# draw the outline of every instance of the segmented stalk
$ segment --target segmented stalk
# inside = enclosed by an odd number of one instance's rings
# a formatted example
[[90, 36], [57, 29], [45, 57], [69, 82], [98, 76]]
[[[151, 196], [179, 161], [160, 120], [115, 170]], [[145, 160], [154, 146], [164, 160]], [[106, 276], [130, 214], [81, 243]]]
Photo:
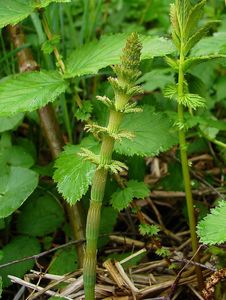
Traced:
[[109, 106], [109, 101], [105, 104], [110, 108], [110, 113], [108, 125], [104, 130], [98, 164], [94, 175], [91, 192], [91, 200], [87, 218], [86, 233], [86, 245], [84, 265], [84, 274], [85, 300], [95, 300], [96, 266], [96, 256], [102, 203], [104, 196], [106, 182], [109, 170], [116, 172], [118, 168], [110, 168], [113, 163], [112, 159], [112, 155], [114, 148], [114, 144], [120, 131], [119, 127], [122, 121], [126, 106], [133, 95], [137, 94], [141, 90], [134, 84], [140, 74], [139, 70], [139, 66], [141, 47], [137, 34], [133, 34], [128, 38], [126, 46], [123, 50], [123, 54], [121, 58], [121, 64], [113, 67], [113, 68], [118, 78], [109, 78], [109, 81], [113, 88], [115, 93], [115, 100]]
[[[196, 220], [195, 216], [194, 203], [192, 193], [191, 182], [189, 170], [189, 166], [187, 154], [186, 143], [186, 136], [184, 128], [179, 128], [179, 137], [180, 153], [184, 183], [185, 189], [186, 201], [188, 213], [189, 225], [191, 237], [192, 247], [193, 253], [196, 253], [199, 247], [196, 232]], [[182, 98], [184, 95], [184, 75], [183, 66], [185, 57], [183, 51], [183, 43], [181, 43], [180, 57], [179, 62], [178, 87], [178, 97]], [[184, 110], [182, 104], [178, 103], [178, 120], [180, 124], [184, 124]], [[204, 287], [203, 286], [203, 278], [201, 268], [198, 266], [196, 266], [196, 271], [198, 283], [200, 288]], [[194, 258], [194, 261], [200, 263], [200, 257], [198, 252]]]

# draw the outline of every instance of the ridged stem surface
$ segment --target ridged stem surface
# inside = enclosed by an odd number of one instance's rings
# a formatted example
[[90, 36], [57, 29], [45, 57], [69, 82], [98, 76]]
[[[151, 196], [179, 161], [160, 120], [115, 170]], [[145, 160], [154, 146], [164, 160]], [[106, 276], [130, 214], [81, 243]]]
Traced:
[[[179, 135], [180, 153], [184, 183], [186, 198], [187, 209], [188, 211], [189, 225], [191, 237], [192, 246], [193, 254], [197, 252], [199, 246], [196, 233], [196, 219], [195, 215], [194, 204], [192, 194], [191, 183], [187, 153], [186, 144], [186, 140], [185, 129], [179, 129]], [[180, 59], [179, 64], [178, 87], [178, 97], [182, 98], [184, 95], [184, 75], [183, 66], [184, 60], [183, 47], [183, 43], [181, 43]], [[196, 266], [196, 271], [198, 283], [200, 288], [203, 288], [203, 278], [201, 268], [198, 266]], [[185, 123], [184, 122], [184, 116], [183, 105], [179, 103], [178, 106], [178, 119], [181, 124]], [[194, 257], [194, 261], [200, 263], [200, 257], [198, 252]]]
[[[106, 182], [109, 169], [114, 173], [118, 173], [123, 167], [123, 163], [112, 160], [112, 155], [114, 148], [115, 139], [127, 138], [131, 137], [130, 133], [124, 131], [120, 131], [119, 128], [125, 113], [137, 112], [137, 110], [133, 110], [134, 106], [129, 103], [131, 97], [140, 92], [140, 87], [135, 85], [140, 73], [139, 69], [141, 50], [142, 46], [136, 33], [132, 33], [128, 38], [121, 57], [121, 64], [113, 66], [113, 70], [117, 76], [116, 78], [109, 77], [109, 81], [114, 91], [115, 96], [113, 101], [106, 97], [102, 97], [102, 101], [107, 105], [110, 111], [108, 122], [108, 126], [102, 129], [103, 134], [101, 147], [99, 155], [95, 161], [97, 165], [92, 184], [90, 207], [88, 212], [86, 230], [86, 246], [83, 275], [84, 280], [85, 298], [87, 300], [95, 300], [96, 262], [97, 246], [100, 222], [102, 201], [104, 197]], [[88, 159], [92, 160], [94, 156], [92, 155]], [[98, 127], [93, 127], [93, 130], [98, 129]]]
[[[88, 212], [86, 230], [86, 247], [84, 263], [84, 275], [83, 273], [85, 292], [85, 300], [91, 300], [95, 299], [96, 266], [96, 262], [97, 246], [99, 231], [101, 212], [102, 201], [103, 201], [107, 177], [108, 173], [108, 169], [103, 166], [111, 165], [112, 159], [112, 154], [113, 152], [115, 139], [109, 135], [105, 135], [102, 142], [100, 153], [100, 165], [96, 170], [94, 176], [92, 184], [91, 195], [90, 207]], [[114, 111], [110, 112], [108, 127], [109, 132], [117, 134], [123, 115], [122, 113]], [[102, 165], [103, 167], [99, 167]]]

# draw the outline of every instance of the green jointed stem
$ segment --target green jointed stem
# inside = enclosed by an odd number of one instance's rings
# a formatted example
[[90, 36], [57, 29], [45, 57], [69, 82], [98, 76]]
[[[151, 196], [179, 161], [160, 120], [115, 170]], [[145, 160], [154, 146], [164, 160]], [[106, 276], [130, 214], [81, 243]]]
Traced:
[[110, 113], [108, 125], [105, 129], [102, 141], [98, 164], [94, 175], [91, 192], [91, 200], [87, 218], [86, 233], [86, 245], [84, 265], [84, 274], [85, 300], [95, 300], [96, 269], [96, 262], [97, 246], [101, 213], [101, 208], [104, 195], [106, 182], [109, 170], [117, 173], [117, 166], [113, 168], [111, 165], [115, 163], [112, 160], [112, 155], [114, 148], [115, 139], [119, 138], [120, 128], [126, 106], [133, 95], [137, 94], [141, 89], [135, 85], [135, 83], [140, 74], [139, 69], [141, 46], [137, 34], [132, 34], [128, 39], [121, 60], [121, 64], [113, 67], [113, 68], [118, 78], [109, 78], [109, 81], [114, 89], [115, 99], [109, 107], [109, 102], [104, 103], [110, 108]]
[[[196, 222], [194, 206], [192, 194], [191, 183], [188, 161], [186, 146], [186, 141], [185, 128], [180, 128], [179, 131], [180, 156], [181, 158], [182, 170], [184, 182], [187, 206], [189, 222], [193, 254], [197, 252], [199, 246], [196, 233]], [[184, 95], [184, 79], [185, 81], [183, 67], [185, 57], [183, 53], [183, 43], [181, 43], [180, 57], [179, 64], [178, 87], [178, 98], [182, 98]], [[184, 124], [184, 110], [182, 104], [178, 103], [178, 119], [180, 124]], [[198, 266], [196, 266], [196, 271], [198, 283], [200, 288], [203, 288], [203, 278], [201, 268]], [[193, 260], [200, 263], [199, 253], [197, 253]]]

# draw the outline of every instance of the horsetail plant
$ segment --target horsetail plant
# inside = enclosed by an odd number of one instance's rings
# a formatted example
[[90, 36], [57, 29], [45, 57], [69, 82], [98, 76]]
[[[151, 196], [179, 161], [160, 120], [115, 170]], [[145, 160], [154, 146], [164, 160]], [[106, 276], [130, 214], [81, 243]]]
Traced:
[[[199, 1], [196, 5], [192, 6], [191, 0], [176, 0], [175, 4], [171, 4], [170, 14], [172, 27], [172, 39], [177, 49], [178, 57], [177, 61], [169, 57], [166, 58], [167, 63], [178, 73], [178, 79], [176, 85], [167, 86], [165, 90], [165, 96], [176, 100], [178, 104], [177, 107], [178, 118], [176, 124], [178, 126], [179, 134], [180, 153], [185, 190], [189, 221], [190, 230], [193, 252], [195, 256], [194, 260], [199, 261], [198, 248], [198, 242], [196, 232], [196, 220], [193, 202], [188, 158], [187, 154], [186, 135], [186, 126], [184, 118], [184, 108], [187, 108], [192, 116], [192, 110], [205, 106], [205, 99], [198, 95], [189, 92], [189, 85], [186, 79], [186, 74], [191, 66], [213, 59], [223, 57], [223, 55], [213, 55], [197, 57], [198, 56], [192, 56], [193, 52], [191, 50], [209, 31], [213, 25], [216, 25], [217, 21], [212, 21], [207, 23], [199, 29], [198, 24], [202, 16], [206, 0]], [[203, 282], [201, 269], [198, 266], [196, 269], [197, 277], [200, 288], [203, 286]]]
[[86, 244], [84, 264], [84, 274], [85, 300], [91, 300], [95, 299], [96, 265], [96, 261], [97, 245], [101, 212], [102, 201], [104, 197], [105, 188], [108, 172], [116, 173], [128, 168], [121, 162], [112, 160], [112, 156], [115, 140], [133, 137], [132, 133], [124, 131], [120, 131], [120, 127], [124, 114], [142, 111], [135, 107], [135, 103], [130, 103], [131, 97], [141, 92], [141, 87], [136, 85], [136, 82], [141, 73], [139, 69], [141, 50], [141, 44], [136, 33], [134, 33], [129, 36], [121, 58], [121, 64], [112, 67], [117, 77], [108, 79], [114, 91], [115, 96], [113, 101], [106, 97], [102, 97], [98, 96], [97, 99], [103, 102], [109, 109], [110, 113], [107, 127], [103, 127], [96, 125], [86, 125], [87, 131], [97, 134], [101, 134], [102, 138], [100, 153], [96, 155], [89, 150], [83, 148], [80, 154], [84, 159], [89, 160], [97, 165], [92, 184], [90, 207], [88, 212], [86, 230]]

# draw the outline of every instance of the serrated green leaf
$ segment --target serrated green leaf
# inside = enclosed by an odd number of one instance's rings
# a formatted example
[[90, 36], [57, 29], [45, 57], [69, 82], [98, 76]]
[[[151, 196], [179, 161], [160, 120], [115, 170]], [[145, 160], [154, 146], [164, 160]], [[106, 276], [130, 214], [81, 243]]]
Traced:
[[218, 21], [210, 21], [201, 28], [196, 31], [188, 40], [185, 45], [184, 50], [185, 54], [186, 54], [202, 39], [209, 31], [212, 27], [219, 23]]
[[204, 38], [192, 49], [191, 53], [191, 57], [200, 56], [207, 56], [213, 54], [218, 54], [225, 53], [226, 39], [226, 32], [217, 32], [219, 33], [215, 33], [213, 36]]
[[7, 148], [4, 149], [6, 153], [5, 152], [6, 161], [7, 165], [9, 165], [17, 167], [23, 167], [27, 168], [31, 167], [34, 163], [34, 159], [33, 158], [23, 147], [14, 145], [13, 147]]
[[[18, 259], [37, 254], [40, 252], [40, 245], [37, 239], [29, 237], [21, 236], [19, 236], [15, 238], [8, 244], [2, 249], [3, 253], [3, 257], [1, 260], [1, 264], [2, 264]], [[13, 275], [18, 277], [22, 277], [26, 272], [32, 268], [34, 264], [34, 260], [29, 260], [13, 265], [12, 265], [8, 267], [0, 269], [0, 276], [2, 276], [3, 282], [3, 286], [6, 287], [10, 285], [11, 283], [8, 277], [8, 275]]]
[[63, 249], [57, 251], [52, 259], [51, 264], [48, 270], [50, 274], [63, 275], [74, 271], [78, 268], [77, 259], [77, 254], [73, 245], [72, 247], [70, 247]]
[[20, 0], [10, 0], [4, 1], [6, 0], [0, 0], [0, 28], [1, 28], [9, 24], [14, 25], [16, 24], [27, 17], [28, 15], [32, 13], [33, 9], [33, 5], [34, 1], [32, 0], [26, 0], [28, 1]]
[[211, 245], [224, 243], [226, 240], [226, 229], [225, 231], [226, 225], [226, 201], [221, 201], [217, 207], [211, 210], [211, 213], [198, 223], [197, 230], [201, 242], [205, 244]]
[[70, 0], [39, 0], [39, 4], [38, 1], [35, 1], [35, 7], [40, 8], [48, 6], [50, 4], [55, 2], [56, 3], [68, 3], [72, 1]]
[[171, 23], [173, 30], [173, 34], [174, 32], [173, 37], [174, 43], [178, 46], [179, 46], [180, 34], [180, 27], [179, 25], [177, 12], [176, 5], [174, 4], [170, 4], [170, 17]]
[[22, 112], [32, 111], [36, 109], [40, 108], [46, 105], [47, 103], [52, 102], [66, 89], [67, 85], [59, 73], [55, 71], [41, 71], [39, 72], [30, 72], [18, 74], [14, 76], [11, 76], [1, 81], [0, 82], [0, 116], [9, 116], [15, 113]]
[[84, 147], [90, 150], [95, 151], [98, 146], [96, 142], [91, 138], [87, 138], [79, 145], [67, 145], [64, 150], [56, 161], [55, 165], [56, 169], [53, 177], [57, 185], [58, 190], [64, 197], [68, 203], [73, 204], [81, 198], [87, 191], [92, 181], [95, 169], [95, 165], [79, 156], [78, 154]]
[[42, 50], [44, 54], [50, 54], [54, 51], [54, 47], [56, 47], [59, 43], [61, 38], [60, 35], [58, 35], [54, 34], [50, 40], [46, 40], [42, 45], [41, 50]]
[[113, 208], [119, 211], [125, 209], [134, 198], [139, 198], [143, 199], [149, 195], [149, 190], [145, 183], [143, 182], [139, 182], [135, 180], [132, 180], [128, 181], [127, 186], [122, 190], [118, 189], [115, 193], [112, 194], [111, 201]]
[[[48, 195], [38, 197], [34, 197], [28, 200], [23, 206], [17, 220], [17, 229], [19, 233], [28, 235], [33, 236], [43, 236], [51, 233], [56, 231], [60, 226], [64, 220], [64, 213], [62, 208], [60, 204], [52, 197]], [[29, 225], [32, 224], [32, 226]]]
[[181, 35], [185, 28], [186, 24], [189, 13], [191, 10], [191, 5], [190, 0], [176, 0], [176, 7], [178, 18], [178, 22], [179, 20]]
[[23, 113], [19, 113], [19, 114], [14, 115], [10, 117], [0, 117], [0, 133], [6, 131], [11, 130], [18, 126], [22, 121], [24, 117], [24, 115]]
[[151, 156], [156, 155], [171, 148], [173, 145], [177, 144], [178, 140], [176, 131], [172, 127], [172, 125], [166, 114], [162, 113], [155, 113], [153, 108], [146, 104], [143, 108], [143, 112], [134, 114], [132, 118], [131, 115], [126, 115], [122, 123], [121, 129], [126, 130], [133, 133], [136, 137], [131, 140], [127, 139], [123, 139], [122, 141], [117, 141], [115, 145], [115, 149], [118, 153], [129, 156], [137, 155], [142, 156]]
[[145, 235], [152, 236], [157, 235], [160, 230], [160, 228], [156, 225], [144, 224], [140, 224], [139, 227], [140, 234], [144, 236]]
[[185, 72], [190, 68], [199, 64], [209, 61], [218, 60], [222, 59], [226, 60], [226, 55], [222, 54], [218, 54], [214, 55], [210, 55], [197, 57], [193, 57], [186, 59], [183, 65], [184, 72]]
[[18, 23], [29, 16], [34, 10], [36, 8], [40, 8], [48, 6], [50, 3], [55, 2], [69, 2], [72, 0], [40, 0], [39, 2], [35, 0], [11, 0], [3, 1], [5, 0], [0, 0], [0, 28], [2, 28], [7, 25], [14, 25]]
[[197, 28], [197, 25], [203, 14], [203, 9], [206, 3], [206, 0], [202, 0], [192, 7], [191, 8], [187, 13], [188, 13], [186, 22], [184, 32], [186, 39], [190, 36], [193, 31]]
[[88, 120], [91, 116], [91, 114], [93, 110], [93, 106], [91, 101], [87, 100], [82, 102], [82, 106], [81, 108], [77, 108], [75, 112], [75, 117], [79, 120], [84, 121]]
[[174, 77], [170, 69], [155, 69], [145, 74], [141, 77], [139, 78], [138, 82], [139, 84], [142, 83], [142, 87], [144, 91], [152, 91], [158, 88], [163, 89], [166, 85], [174, 82]]
[[30, 195], [38, 185], [38, 174], [35, 172], [26, 168], [18, 167], [9, 167], [9, 173], [4, 175], [0, 177], [1, 184], [0, 191], [0, 218], [5, 218], [11, 214], [23, 204], [23, 203]]
[[[120, 57], [122, 53], [122, 49], [125, 45], [127, 34], [116, 34], [109, 36], [104, 36], [98, 41], [90, 42], [79, 48], [74, 51], [69, 57], [66, 64], [66, 77], [72, 77], [98, 73], [99, 70], [106, 67], [120, 62]], [[139, 36], [143, 46], [141, 59], [145, 59], [152, 58], [156, 56], [163, 56], [171, 53], [175, 51], [171, 41], [163, 38], [146, 36]]]

